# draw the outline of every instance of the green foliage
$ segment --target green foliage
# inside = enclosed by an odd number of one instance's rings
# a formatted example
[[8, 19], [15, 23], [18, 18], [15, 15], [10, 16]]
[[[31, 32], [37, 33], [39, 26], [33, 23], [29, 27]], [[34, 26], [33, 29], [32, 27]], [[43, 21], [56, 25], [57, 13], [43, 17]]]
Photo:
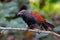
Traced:
[[60, 26], [57, 26], [53, 29], [54, 31], [59, 33], [60, 31]]
[[18, 19], [12, 20], [7, 24], [7, 27], [12, 27], [21, 28], [25, 28], [26, 26], [25, 22], [20, 18], [16, 18]]
[[50, 3], [55, 3], [59, 0], [50, 0]]
[[[28, 28], [26, 27], [26, 23], [22, 20], [22, 18], [17, 18], [18, 19], [11, 20], [7, 22], [5, 21], [6, 23], [4, 24], [6, 28], [13, 28], [14, 27], [14, 28]], [[20, 32], [15, 30], [1, 30], [2, 33], [7, 34], [11, 32], [15, 33], [16, 35], [19, 35], [19, 34], [21, 31]], [[3, 21], [1, 24], [5, 22]], [[24, 32], [24, 31], [22, 33]], [[7, 23], [7, 24], [6, 24]], [[5, 24], [6, 24], [6, 25]]]
[[3, 18], [5, 16], [2, 14], [0, 14], [0, 18]]
[[[3, 27], [11, 27], [12, 28], [12, 27], [20, 28], [20, 27], [26, 27], [25, 23], [24, 22], [21, 18], [18, 18], [14, 20], [11, 19], [11, 17], [13, 17], [15, 15], [15, 13], [17, 13], [18, 12], [18, 3], [17, 3], [13, 1], [7, 3], [0, 3], [0, 26], [3, 26]], [[10, 30], [1, 30], [2, 33], [6, 34], [10, 32], [15, 32], [16, 33], [17, 31], [16, 30], [14, 31], [14, 30], [12, 30], [10, 31]], [[20, 2], [18, 1], [18, 2]], [[19, 33], [19, 32], [18, 33]]]
[[7, 23], [8, 23], [5, 18], [0, 18], [0, 26], [6, 27]]
[[42, 33], [38, 34], [37, 32], [36, 34], [36, 38], [43, 38], [48, 36], [48, 34]]

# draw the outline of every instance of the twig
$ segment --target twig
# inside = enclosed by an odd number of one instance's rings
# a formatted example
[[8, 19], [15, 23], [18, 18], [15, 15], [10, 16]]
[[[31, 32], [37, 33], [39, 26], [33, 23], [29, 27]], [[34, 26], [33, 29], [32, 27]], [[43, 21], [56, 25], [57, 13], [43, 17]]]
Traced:
[[33, 29], [21, 28], [10, 28], [0, 27], [0, 30], [24, 30], [22, 31], [26, 30], [25, 31], [27, 30], [33, 32], [37, 32], [49, 34], [56, 35], [54, 36], [60, 37], [60, 35], [54, 32], [50, 31], [45, 31], [37, 29]]

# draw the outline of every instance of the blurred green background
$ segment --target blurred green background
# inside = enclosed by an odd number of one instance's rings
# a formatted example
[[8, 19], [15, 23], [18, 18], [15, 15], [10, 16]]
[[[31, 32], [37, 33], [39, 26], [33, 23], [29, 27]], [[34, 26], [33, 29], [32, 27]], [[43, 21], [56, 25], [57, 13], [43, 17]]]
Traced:
[[[46, 20], [48, 22], [54, 25], [56, 27], [52, 30], [54, 30], [54, 32], [59, 33], [60, 31], [60, 0], [0, 0], [0, 26], [5, 27], [12, 27], [13, 28], [14, 27], [19, 28], [23, 28], [21, 27], [26, 28], [26, 24], [23, 20], [22, 18], [18, 18], [14, 20], [10, 18], [12, 17], [21, 10], [21, 9], [24, 5], [27, 9], [28, 10], [33, 10], [41, 14]], [[14, 30], [16, 31], [12, 30], [0, 30], [1, 33], [7, 34], [11, 32], [15, 33], [16, 35], [20, 35], [20, 37], [25, 35], [22, 34], [26, 31], [18, 31]], [[36, 34], [37, 39], [38, 38], [42, 38], [47, 36], [48, 35], [42, 34], [43, 35], [39, 34]], [[48, 39], [50, 40], [52, 39], [51, 36], [48, 36]], [[21, 40], [23, 39], [21, 38], [20, 38]], [[42, 36], [39, 36], [40, 35]], [[49, 39], [49, 38], [50, 38], [51, 39]]]

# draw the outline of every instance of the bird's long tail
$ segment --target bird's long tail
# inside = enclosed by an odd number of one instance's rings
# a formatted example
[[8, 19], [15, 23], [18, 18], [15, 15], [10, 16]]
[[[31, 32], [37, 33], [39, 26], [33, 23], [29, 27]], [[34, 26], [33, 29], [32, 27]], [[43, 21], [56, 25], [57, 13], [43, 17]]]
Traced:
[[47, 22], [44, 23], [42, 23], [42, 29], [45, 30], [51, 30], [49, 31], [53, 30], [54, 27], [55, 26]]

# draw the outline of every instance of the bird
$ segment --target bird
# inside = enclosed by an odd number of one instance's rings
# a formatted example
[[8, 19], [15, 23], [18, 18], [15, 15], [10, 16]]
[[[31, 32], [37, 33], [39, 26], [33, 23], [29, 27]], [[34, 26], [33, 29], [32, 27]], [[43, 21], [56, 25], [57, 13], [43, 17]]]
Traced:
[[[19, 18], [17, 17], [21, 17], [25, 22], [26, 24], [27, 22], [28, 28], [28, 29], [32, 29], [37, 28], [41, 30], [47, 30], [45, 31], [49, 30], [49, 31], [53, 30], [54, 26], [54, 25], [51, 24], [46, 21], [45, 18], [42, 17], [38, 12], [26, 10], [22, 10], [16, 14], [13, 18], [14, 19]], [[31, 32], [27, 32], [27, 35], [30, 36], [31, 34]]]
[[53, 27], [54, 29], [54, 25], [51, 24], [46, 21], [45, 18], [44, 18], [37, 12], [25, 10], [22, 10], [14, 16], [13, 19], [15, 19], [19, 17], [22, 17], [25, 22], [26, 22], [30, 29], [31, 29], [35, 28], [30, 26], [32, 25], [33, 27], [35, 23], [36, 24], [41, 27], [42, 27], [46, 30], [47, 30], [49, 29], [47, 28], [51, 28], [49, 30], [52, 30]]

